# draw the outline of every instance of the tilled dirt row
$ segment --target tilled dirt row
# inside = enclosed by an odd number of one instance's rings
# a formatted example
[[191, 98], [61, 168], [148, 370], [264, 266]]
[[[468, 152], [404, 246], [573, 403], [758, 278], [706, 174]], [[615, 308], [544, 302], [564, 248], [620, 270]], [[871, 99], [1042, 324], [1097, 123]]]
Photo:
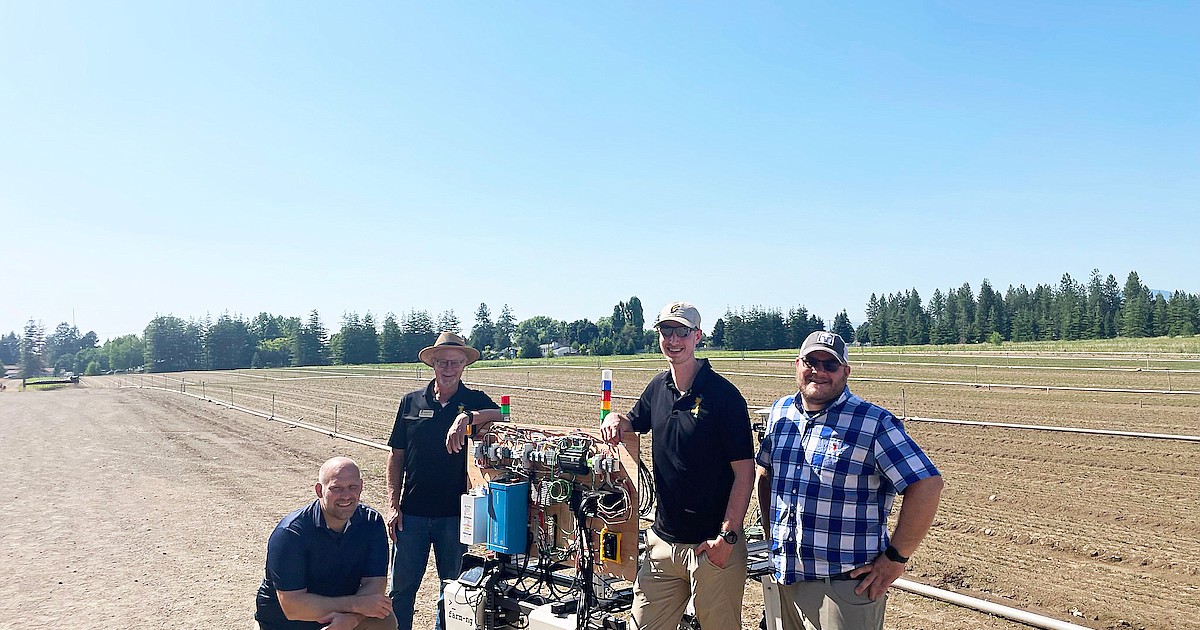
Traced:
[[[937, 523], [910, 567], [914, 579], [1096, 628], [1200, 628], [1200, 520], [1195, 499], [1199, 492], [1200, 445], [1184, 442], [1008, 429], [935, 425], [913, 421], [908, 427], [947, 476], [947, 488]], [[945, 386], [921, 388], [907, 385], [901, 395], [893, 385], [851, 381], [852, 390], [897, 411], [903, 403], [912, 415], [1170, 432], [1196, 432], [1200, 414], [1194, 399], [1052, 391], [1009, 391]], [[341, 422], [357, 422], [365, 435], [387, 435], [400, 395], [423, 384], [415, 374], [407, 377], [295, 378], [297, 372], [277, 371], [280, 380], [229, 376], [235, 394], [268, 401], [273, 392], [280, 415], [307, 414], [336, 403], [363, 415], [355, 421], [344, 415]], [[598, 370], [574, 369], [474, 370], [467, 376], [497, 398], [500, 393], [514, 394], [514, 419], [522, 422], [593, 427], [598, 420], [598, 400], [587, 392], [598, 391]], [[771, 399], [795, 387], [784, 379], [732, 376], [747, 398]], [[613, 393], [635, 396], [654, 373], [653, 369], [617, 371]], [[900, 614], [892, 619], [906, 618], [905, 627], [979, 627], [926, 624]], [[540, 388], [582, 392], [570, 395], [516, 388]]]

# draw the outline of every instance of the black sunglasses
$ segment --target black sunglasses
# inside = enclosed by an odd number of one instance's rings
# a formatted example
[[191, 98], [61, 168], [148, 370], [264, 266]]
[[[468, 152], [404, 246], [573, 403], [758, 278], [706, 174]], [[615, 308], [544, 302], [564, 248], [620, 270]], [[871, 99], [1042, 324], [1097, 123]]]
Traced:
[[811, 359], [807, 357], [802, 357], [800, 360], [804, 365], [811, 369], [816, 369], [819, 367], [821, 371], [831, 373], [840, 370], [842, 364], [836, 360], [829, 360]]
[[659, 326], [658, 331], [665, 337], [669, 337], [673, 334], [677, 337], [684, 338], [691, 334], [694, 329], [686, 326]]

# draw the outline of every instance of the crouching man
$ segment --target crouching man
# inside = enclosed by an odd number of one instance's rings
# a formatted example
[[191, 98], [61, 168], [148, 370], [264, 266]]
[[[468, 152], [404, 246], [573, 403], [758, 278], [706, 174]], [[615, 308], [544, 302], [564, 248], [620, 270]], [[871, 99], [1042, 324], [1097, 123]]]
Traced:
[[321, 465], [315, 489], [316, 500], [286, 516], [276, 527], [269, 538], [264, 580], [257, 593], [256, 621], [260, 630], [395, 630], [397, 626], [390, 599], [385, 593], [389, 555], [388, 540], [382, 515], [359, 502], [363, 486], [359, 467], [350, 458], [336, 457]]

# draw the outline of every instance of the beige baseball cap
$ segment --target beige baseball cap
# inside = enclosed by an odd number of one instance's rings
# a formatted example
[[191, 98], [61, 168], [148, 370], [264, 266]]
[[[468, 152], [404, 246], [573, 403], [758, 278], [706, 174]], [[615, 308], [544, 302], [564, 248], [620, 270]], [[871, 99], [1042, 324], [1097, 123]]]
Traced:
[[701, 318], [699, 313], [695, 306], [687, 302], [679, 301], [675, 301], [664, 306], [660, 311], [654, 325], [656, 328], [662, 323], [668, 321], [679, 323], [694, 329], [700, 329]]

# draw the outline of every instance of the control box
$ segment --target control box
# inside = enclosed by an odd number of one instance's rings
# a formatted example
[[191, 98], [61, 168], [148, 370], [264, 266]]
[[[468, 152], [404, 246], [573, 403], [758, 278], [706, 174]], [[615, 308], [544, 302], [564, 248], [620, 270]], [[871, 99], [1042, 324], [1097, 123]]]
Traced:
[[512, 555], [525, 553], [528, 547], [528, 522], [529, 484], [528, 480], [514, 481], [493, 480], [488, 482], [487, 510], [488, 520], [487, 546], [489, 550]]

